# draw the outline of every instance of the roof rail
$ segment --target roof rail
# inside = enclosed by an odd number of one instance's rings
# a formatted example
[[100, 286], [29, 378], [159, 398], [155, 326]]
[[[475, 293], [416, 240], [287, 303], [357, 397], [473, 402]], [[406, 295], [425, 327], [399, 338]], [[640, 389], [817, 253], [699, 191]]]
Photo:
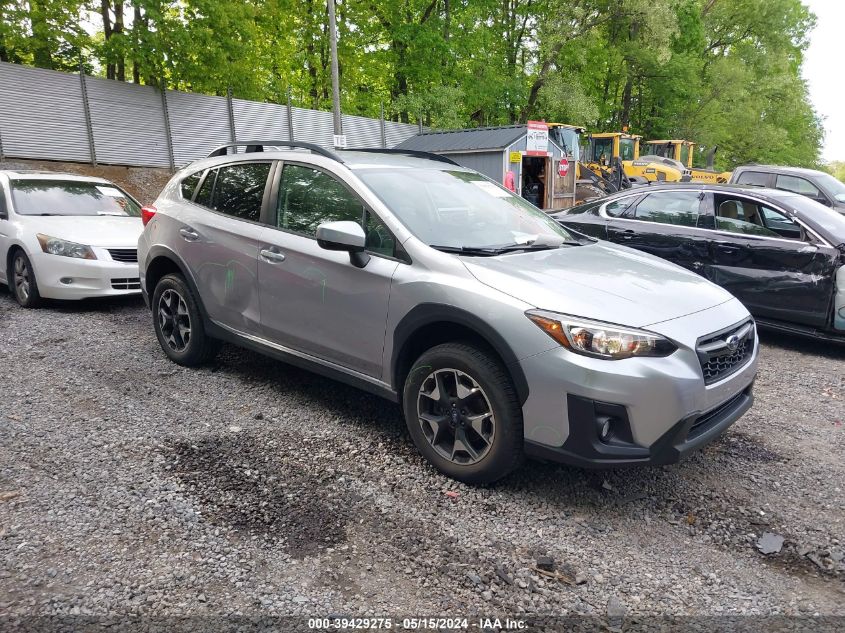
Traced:
[[264, 146], [277, 147], [286, 147], [304, 149], [308, 149], [313, 153], [318, 154], [340, 163], [345, 163], [337, 154], [318, 145], [313, 143], [293, 141], [269, 140], [262, 141], [243, 141], [226, 144], [218, 147], [208, 154], [208, 158], [228, 155], [229, 148], [245, 147], [245, 153], [264, 152]]
[[362, 152], [406, 155], [421, 158], [438, 161], [460, 166], [460, 164], [451, 159], [446, 156], [424, 151], [398, 148], [350, 148], [349, 151]]

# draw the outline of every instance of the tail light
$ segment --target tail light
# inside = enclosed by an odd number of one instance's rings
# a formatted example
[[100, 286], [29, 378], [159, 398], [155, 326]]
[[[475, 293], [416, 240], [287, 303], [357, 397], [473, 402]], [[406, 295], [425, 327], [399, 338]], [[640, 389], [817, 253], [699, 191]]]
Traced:
[[141, 216], [143, 225], [146, 226], [156, 213], [157, 211], [156, 207], [152, 205], [148, 205], [141, 208]]

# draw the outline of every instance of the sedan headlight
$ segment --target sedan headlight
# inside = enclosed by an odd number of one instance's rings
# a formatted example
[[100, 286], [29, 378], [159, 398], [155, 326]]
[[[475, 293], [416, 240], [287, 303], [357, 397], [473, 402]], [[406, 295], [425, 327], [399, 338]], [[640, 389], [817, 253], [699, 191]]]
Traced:
[[667, 339], [652, 332], [569, 316], [537, 311], [527, 311], [526, 316], [558, 343], [573, 352], [592, 357], [611, 360], [618, 360], [633, 357], [665, 357], [676, 351], [677, 347]]
[[37, 234], [37, 238], [42, 248], [43, 252], [54, 255], [67, 257], [93, 260], [97, 258], [90, 246], [84, 245], [69, 241], [41, 234]]

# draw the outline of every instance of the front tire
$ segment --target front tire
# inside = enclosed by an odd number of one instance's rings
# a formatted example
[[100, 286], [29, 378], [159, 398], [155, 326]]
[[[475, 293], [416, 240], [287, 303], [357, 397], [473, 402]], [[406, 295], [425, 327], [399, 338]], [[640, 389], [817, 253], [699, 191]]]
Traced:
[[448, 343], [433, 347], [421, 355], [413, 365], [406, 379], [403, 394], [403, 406], [409, 432], [419, 452], [438, 469], [449, 477], [471, 484], [491, 483], [505, 476], [518, 467], [523, 457], [523, 424], [521, 407], [512, 380], [502, 364], [488, 350], [465, 343]]
[[180, 365], [191, 367], [202, 365], [212, 360], [219, 351], [221, 342], [210, 337], [205, 332], [202, 316], [197, 302], [184, 279], [178, 274], [168, 274], [161, 278], [155, 286], [152, 303], [154, 329], [160, 345], [170, 359]]
[[9, 287], [19, 305], [25, 308], [36, 308], [40, 306], [42, 302], [33, 268], [27, 255], [21, 250], [17, 250], [12, 258], [11, 275], [7, 275], [10, 279]]

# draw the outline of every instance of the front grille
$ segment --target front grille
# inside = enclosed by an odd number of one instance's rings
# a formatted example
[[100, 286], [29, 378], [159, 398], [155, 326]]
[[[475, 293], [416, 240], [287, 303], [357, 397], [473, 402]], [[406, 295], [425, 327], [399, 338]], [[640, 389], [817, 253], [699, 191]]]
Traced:
[[140, 278], [111, 278], [111, 287], [116, 290], [140, 290]]
[[122, 248], [118, 249], [107, 249], [112, 259], [116, 261], [127, 263], [137, 263], [137, 250], [130, 248]]
[[738, 325], [710, 335], [699, 340], [697, 347], [697, 351], [701, 365], [705, 384], [709, 385], [723, 379], [742, 368], [752, 357], [756, 340], [756, 333], [753, 320], [749, 320]]

